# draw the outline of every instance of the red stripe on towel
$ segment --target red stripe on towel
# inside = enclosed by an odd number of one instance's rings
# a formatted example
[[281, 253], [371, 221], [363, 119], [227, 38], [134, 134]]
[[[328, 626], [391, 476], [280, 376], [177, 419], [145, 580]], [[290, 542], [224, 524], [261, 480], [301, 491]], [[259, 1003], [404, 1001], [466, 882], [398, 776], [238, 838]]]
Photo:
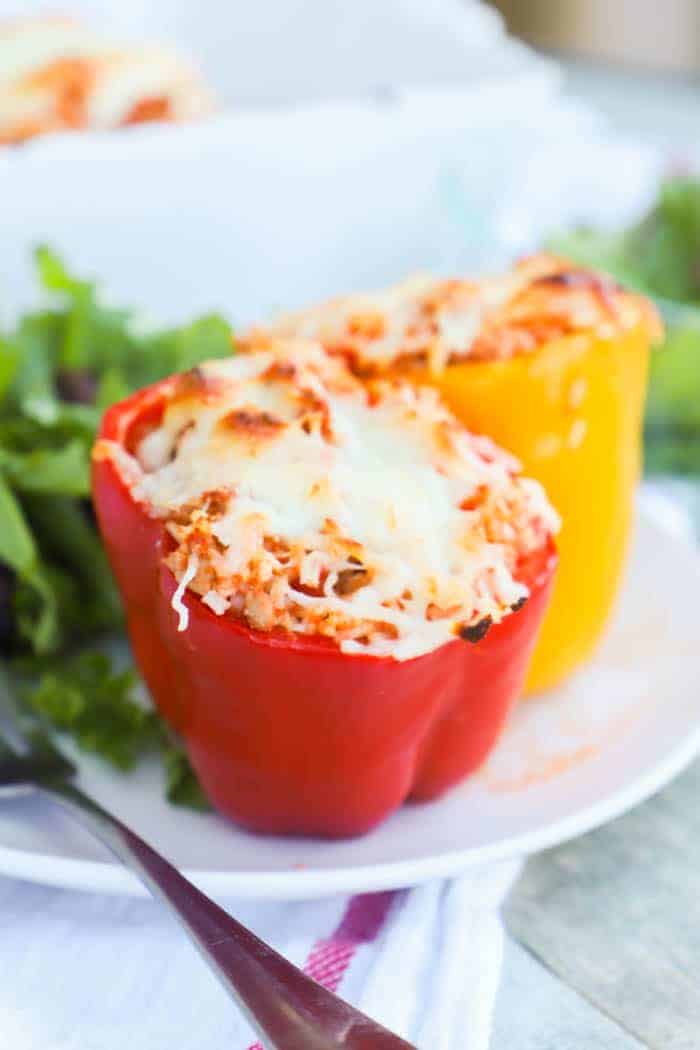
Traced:
[[[359, 895], [351, 899], [337, 928], [329, 937], [320, 939], [313, 945], [303, 969], [305, 973], [332, 992], [336, 992], [358, 948], [375, 940], [381, 931], [396, 894], [395, 890], [385, 892]], [[260, 1042], [256, 1042], [248, 1050], [265, 1050]]]

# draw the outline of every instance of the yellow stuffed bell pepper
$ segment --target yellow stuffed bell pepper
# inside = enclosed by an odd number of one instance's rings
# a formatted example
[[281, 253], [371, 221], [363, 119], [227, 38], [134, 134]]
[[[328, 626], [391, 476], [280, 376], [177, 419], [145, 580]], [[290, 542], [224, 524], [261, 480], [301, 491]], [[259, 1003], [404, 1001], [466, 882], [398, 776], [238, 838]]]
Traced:
[[645, 299], [622, 290], [610, 280], [545, 254], [526, 259], [505, 275], [476, 282], [419, 277], [380, 293], [346, 297], [280, 320], [275, 331], [319, 338], [330, 352], [343, 354], [360, 374], [410, 372], [417, 382], [433, 383], [470, 430], [487, 434], [522, 460], [526, 473], [542, 482], [564, 522], [558, 540], [560, 562], [553, 596], [529, 672], [528, 691], [539, 691], [558, 684], [590, 657], [603, 631], [618, 590], [631, 530], [634, 494], [640, 471], [642, 421], [650, 343], [661, 335], [656, 311]]
[[622, 335], [606, 339], [590, 334], [569, 335], [546, 342], [535, 354], [500, 361], [455, 365], [445, 369], [438, 382], [442, 393], [471, 429], [488, 434], [519, 457], [527, 473], [541, 481], [563, 520], [558, 540], [560, 562], [552, 599], [528, 675], [528, 689], [533, 692], [557, 684], [590, 656], [602, 632], [617, 592], [631, 529], [634, 493], [640, 472], [640, 434], [647, 370], [649, 335], [643, 324]]

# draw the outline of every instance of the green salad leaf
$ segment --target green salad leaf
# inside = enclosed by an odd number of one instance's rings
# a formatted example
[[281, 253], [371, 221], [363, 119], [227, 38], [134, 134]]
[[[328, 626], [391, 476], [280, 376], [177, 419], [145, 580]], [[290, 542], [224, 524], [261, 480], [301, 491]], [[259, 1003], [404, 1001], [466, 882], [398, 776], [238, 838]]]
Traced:
[[210, 810], [211, 806], [198, 781], [195, 773], [184, 750], [175, 743], [171, 743], [163, 752], [163, 758], [166, 774], [166, 796], [172, 804], [182, 806], [202, 812]]
[[[203, 811], [210, 808], [183, 750], [154, 711], [141, 696], [138, 678], [133, 669], [116, 670], [112, 659], [104, 651], [92, 649], [68, 658], [49, 659], [31, 685], [24, 685], [23, 694], [26, 706], [41, 724], [73, 738], [80, 749], [97, 755], [121, 771], [130, 771], [144, 756], [156, 754], [162, 758], [166, 797], [175, 804]], [[25, 674], [34, 668], [24, 663]]]
[[551, 249], [579, 263], [606, 271], [624, 284], [653, 298], [659, 307], [666, 326], [666, 344], [652, 357], [645, 425], [645, 467], [651, 473], [700, 474], [700, 178], [682, 176], [667, 180], [661, 187], [657, 201], [639, 222], [626, 229], [612, 233], [585, 228], [565, 232], [552, 237], [548, 243]]
[[103, 410], [135, 390], [208, 359], [228, 356], [233, 351], [232, 328], [222, 316], [211, 314], [175, 328], [148, 327], [134, 312], [107, 304], [97, 284], [72, 274], [56, 254], [43, 245], [35, 253], [36, 273], [46, 304], [20, 318], [11, 330], [0, 333], [0, 648], [20, 671], [27, 704], [35, 716], [73, 737], [81, 748], [94, 752], [123, 770], [130, 768], [146, 753], [158, 752], [164, 763], [167, 794], [177, 803], [202, 807], [204, 798], [184, 755], [153, 711], [138, 700], [137, 679], [132, 671], [115, 671], [107, 655], [87, 646], [123, 625], [121, 605], [95, 525], [89, 498], [90, 453]]
[[7, 482], [0, 473], [0, 560], [19, 574], [24, 575], [31, 573], [35, 568], [37, 560], [37, 551], [32, 534], [20, 505]]
[[131, 769], [141, 755], [155, 749], [160, 740], [161, 726], [155, 713], [133, 699], [137, 678], [131, 669], [115, 673], [107, 655], [93, 649], [43, 671], [36, 686], [26, 692], [26, 697], [32, 710], [46, 719], [51, 726], [71, 733], [81, 748], [100, 755], [118, 768]]
[[46, 247], [38, 248], [35, 256], [37, 275], [49, 305], [22, 317], [12, 331], [0, 335], [0, 566], [13, 575], [10, 599], [3, 589], [0, 601], [13, 601], [13, 647], [29, 646], [36, 654], [58, 651], [121, 624], [121, 609], [89, 509], [89, 458], [100, 418], [106, 407], [138, 388], [174, 372], [185, 370], [205, 359], [227, 356], [233, 351], [231, 326], [219, 315], [209, 315], [179, 327], [147, 330], [133, 312], [106, 304], [96, 284], [71, 274], [58, 256]]
[[630, 227], [616, 232], [601, 231], [585, 227], [559, 233], [549, 238], [549, 246], [555, 251], [576, 261], [608, 272], [622, 282], [647, 294], [676, 303], [700, 305], [700, 179], [684, 176], [669, 179], [661, 185], [658, 198], [645, 216]]
[[77, 439], [70, 439], [62, 446], [55, 449], [36, 447], [32, 450], [22, 451], [8, 447], [0, 447], [0, 470], [10, 484], [18, 491], [34, 491], [81, 497], [87, 497], [90, 491], [88, 463], [85, 444]]

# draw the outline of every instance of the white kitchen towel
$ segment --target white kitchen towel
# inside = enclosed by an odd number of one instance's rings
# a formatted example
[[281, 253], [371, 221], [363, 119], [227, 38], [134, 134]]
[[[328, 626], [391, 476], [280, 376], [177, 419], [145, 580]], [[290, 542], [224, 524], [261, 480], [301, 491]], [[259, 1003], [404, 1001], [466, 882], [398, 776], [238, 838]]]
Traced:
[[[222, 1050], [261, 1050], [254, 1034], [175, 923], [160, 906], [150, 900], [81, 894], [0, 878], [0, 1047], [4, 1050]], [[233, 914], [312, 976], [424, 1050], [487, 1050], [501, 966], [503, 935], [498, 908], [518, 872], [518, 862], [507, 862], [471, 872], [453, 881], [434, 882], [415, 889], [301, 903], [225, 902]]]

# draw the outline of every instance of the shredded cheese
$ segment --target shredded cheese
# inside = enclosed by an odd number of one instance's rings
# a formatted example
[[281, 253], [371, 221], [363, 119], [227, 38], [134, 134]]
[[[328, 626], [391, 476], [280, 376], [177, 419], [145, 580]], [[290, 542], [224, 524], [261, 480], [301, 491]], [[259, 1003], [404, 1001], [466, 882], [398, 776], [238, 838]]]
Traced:
[[142, 438], [134, 454], [103, 441], [94, 454], [110, 458], [136, 499], [164, 521], [171, 546], [165, 561], [180, 583], [172, 602], [185, 629], [181, 598], [189, 587], [218, 615], [231, 615], [262, 631], [276, 629], [329, 636], [347, 653], [369, 653], [407, 659], [443, 645], [462, 629], [487, 620], [496, 624], [528, 594], [516, 571], [521, 558], [542, 547], [559, 522], [538, 483], [521, 477], [519, 463], [488, 440], [470, 435], [447, 410], [434, 390], [397, 381], [359, 382], [342, 363], [314, 343], [267, 340], [248, 352], [202, 366], [171, 383], [162, 421]]
[[660, 323], [652, 305], [642, 297], [624, 291], [609, 279], [544, 253], [525, 259], [505, 274], [476, 281], [418, 275], [385, 290], [342, 297], [281, 317], [265, 330], [279, 337], [301, 337], [320, 340], [328, 352], [344, 356], [353, 369], [364, 375], [419, 363], [437, 374], [452, 362], [506, 359], [535, 351], [546, 342], [575, 332], [590, 331], [605, 339], [645, 321], [655, 336], [660, 334]]
[[182, 600], [186, 590], [196, 576], [199, 566], [199, 561], [198, 557], [195, 553], [191, 553], [188, 558], [187, 565], [180, 579], [177, 587], [172, 597], [171, 606], [178, 615], [179, 618], [177, 630], [181, 632], [185, 631], [189, 624], [189, 612]]

